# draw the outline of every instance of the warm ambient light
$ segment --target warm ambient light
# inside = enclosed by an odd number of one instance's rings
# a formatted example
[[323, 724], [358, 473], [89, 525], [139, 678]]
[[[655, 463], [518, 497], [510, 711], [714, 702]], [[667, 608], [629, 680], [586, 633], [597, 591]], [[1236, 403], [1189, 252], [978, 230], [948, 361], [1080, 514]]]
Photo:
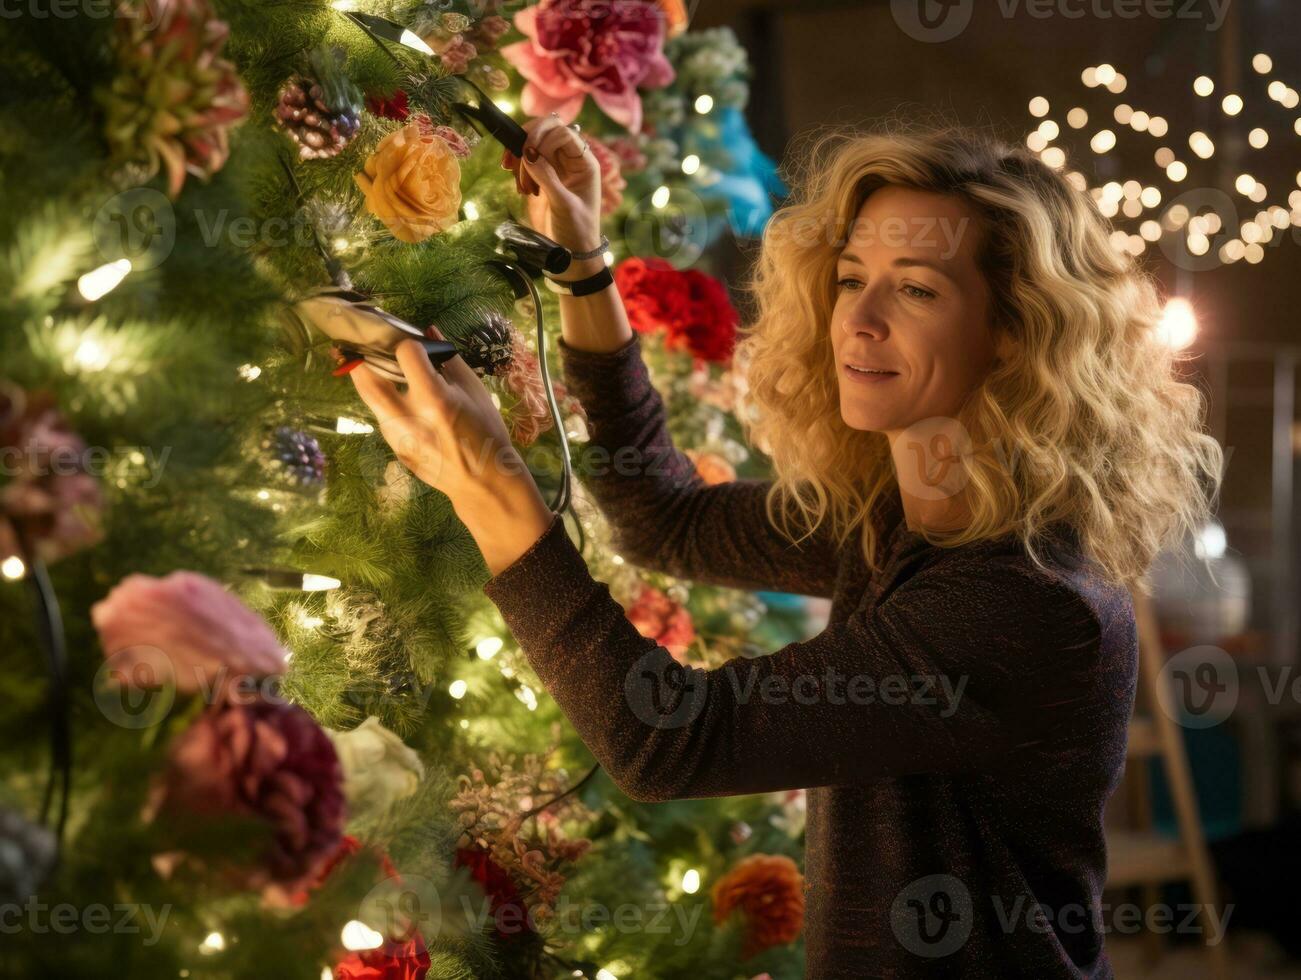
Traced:
[[79, 277], [77, 284], [79, 293], [87, 302], [94, 302], [115, 289], [132, 269], [132, 265], [129, 259], [123, 258], [105, 264]]
[[356, 435], [357, 434], [368, 434], [373, 432], [373, 427], [369, 424], [352, 419], [348, 417], [338, 417], [336, 423], [336, 432], [340, 434]]
[[372, 929], [364, 923], [358, 920], [351, 920], [343, 928], [341, 932], [341, 942], [346, 949], [353, 951], [376, 949], [383, 945], [384, 939], [382, 934]]
[[1181, 298], [1173, 298], [1167, 302], [1160, 322], [1157, 327], [1158, 338], [1168, 346], [1175, 350], [1181, 350], [1189, 346], [1196, 337], [1198, 328], [1195, 312], [1190, 302]]

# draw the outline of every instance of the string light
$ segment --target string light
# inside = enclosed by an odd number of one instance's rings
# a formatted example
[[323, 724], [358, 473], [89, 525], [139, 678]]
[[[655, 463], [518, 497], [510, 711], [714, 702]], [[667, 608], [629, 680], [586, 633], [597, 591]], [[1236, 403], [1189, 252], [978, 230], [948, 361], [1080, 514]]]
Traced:
[[383, 935], [359, 920], [350, 920], [343, 928], [341, 932], [341, 941], [343, 946], [350, 951], [359, 951], [379, 948], [384, 942]]
[[1104, 154], [1110, 151], [1116, 144], [1116, 137], [1114, 132], [1108, 129], [1104, 129], [1095, 134], [1090, 145], [1094, 152], [1100, 154]]
[[1089, 116], [1087, 111], [1083, 108], [1077, 107], [1070, 110], [1067, 116], [1067, 123], [1074, 129], [1080, 129], [1087, 125]]
[[493, 658], [503, 647], [503, 642], [500, 637], [490, 636], [479, 641], [476, 645], [476, 653], [479, 658], [483, 660], [488, 660]]
[[712, 96], [708, 94], [703, 94], [697, 98], [694, 104], [695, 111], [699, 114], [704, 115], [709, 113], [714, 108], [714, 100]]
[[535, 692], [528, 685], [521, 685], [516, 694], [517, 698], [531, 711], [536, 710], [538, 704]]
[[1160, 341], [1175, 350], [1180, 350], [1189, 346], [1196, 337], [1198, 328], [1195, 312], [1190, 302], [1182, 298], [1172, 298], [1167, 302], [1161, 319], [1157, 327], [1157, 336]]
[[1194, 93], [1202, 97], [1208, 97], [1214, 92], [1215, 86], [1214, 81], [1207, 76], [1203, 75], [1198, 77], [1193, 84]]
[[[327, 591], [339, 588], [342, 583], [338, 578], [286, 568], [258, 567], [243, 568], [244, 575], [258, 580], [269, 587], [275, 589], [311, 592]], [[268, 491], [261, 491], [258, 495], [260, 499], [266, 499], [263, 495]]]
[[1221, 104], [1223, 110], [1227, 115], [1234, 116], [1238, 115], [1242, 111], [1243, 105], [1243, 100], [1239, 95], [1233, 94], [1229, 94], [1223, 99]]
[[374, 432], [373, 428], [370, 424], [358, 421], [348, 417], [338, 417], [336, 421], [335, 431], [340, 434], [349, 435], [368, 434]]
[[1263, 75], [1269, 73], [1273, 67], [1273, 63], [1272, 59], [1268, 54], [1262, 53], [1257, 53], [1252, 60], [1253, 69], [1258, 73]]
[[693, 175], [700, 169], [701, 163], [700, 157], [695, 154], [691, 154], [683, 159], [681, 166], [682, 172], [687, 175]]
[[457, 679], [450, 684], [448, 690], [450, 696], [454, 699], [459, 700], [463, 698], [467, 692], [468, 688], [467, 682], [463, 679]]
[[222, 951], [226, 948], [226, 944], [225, 939], [220, 932], [214, 931], [209, 933], [198, 947], [200, 953], [204, 955], [212, 955]]
[[117, 287], [132, 268], [131, 260], [122, 258], [102, 265], [78, 278], [77, 287], [82, 298], [89, 302], [97, 301]]
[[698, 870], [694, 869], [688, 869], [683, 875], [681, 881], [681, 887], [684, 892], [688, 894], [694, 894], [699, 890], [700, 884], [700, 875]]
[[509, 100], [503, 99], [501, 100], [496, 100], [496, 105], [503, 112], [509, 114], [513, 112], [515, 107], [513, 102]]
[[662, 185], [652, 194], [651, 205], [657, 209], [663, 209], [669, 202], [671, 192], [668, 186]]
[[73, 360], [79, 368], [91, 372], [103, 370], [110, 362], [109, 352], [94, 338], [87, 337], [82, 340], [74, 353]]
[[1028, 110], [1032, 116], [1039, 117], [1045, 117], [1051, 108], [1048, 100], [1041, 96], [1037, 96], [1029, 102]]
[[246, 363], [237, 369], [239, 376], [244, 380], [251, 382], [256, 380], [261, 374], [261, 368], [250, 363]]
[[23, 578], [26, 573], [26, 567], [23, 561], [15, 554], [4, 559], [0, 564], [0, 573], [6, 580], [15, 581]]
[[472, 201], [465, 201], [462, 207], [467, 220], [474, 221], [479, 219], [480, 213], [476, 204]]
[[1264, 129], [1259, 127], [1254, 129], [1249, 133], [1248, 140], [1250, 145], [1256, 149], [1262, 149], [1269, 143], [1269, 133]]

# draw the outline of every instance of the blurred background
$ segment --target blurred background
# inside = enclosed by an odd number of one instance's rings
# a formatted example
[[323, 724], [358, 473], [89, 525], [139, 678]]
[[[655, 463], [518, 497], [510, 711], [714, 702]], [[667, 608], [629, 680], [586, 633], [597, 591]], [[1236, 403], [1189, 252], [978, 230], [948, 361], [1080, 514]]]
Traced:
[[[1109, 813], [1113, 953], [1119, 976], [1301, 976], [1301, 932], [1294, 919], [1301, 868], [1301, 685], [1297, 668], [1301, 506], [1297, 464], [1301, 443], [1297, 398], [1301, 292], [1301, 12], [1294, 0], [859, 0], [710, 0], [694, 9], [693, 30], [725, 25], [734, 29], [755, 65], [747, 119], [760, 150], [779, 165], [790, 164], [809, 136], [829, 126], [870, 126], [886, 117], [939, 119], [982, 127], [1026, 143], [1092, 193], [1116, 224], [1115, 245], [1142, 257], [1171, 298], [1162, 331], [1189, 356], [1186, 370], [1209, 397], [1209, 427], [1225, 448], [1227, 461], [1219, 518], [1185, 548], [1209, 559], [1211, 574], [1170, 554], [1153, 567], [1153, 603], [1141, 610], [1145, 670], [1126, 777]], [[755, 248], [722, 235], [713, 247], [730, 283], [742, 282]], [[1207, 910], [1213, 905], [1228, 925], [1224, 944]], [[754, 235], [743, 208], [732, 230]], [[1137, 927], [1119, 914], [1142, 910]]]

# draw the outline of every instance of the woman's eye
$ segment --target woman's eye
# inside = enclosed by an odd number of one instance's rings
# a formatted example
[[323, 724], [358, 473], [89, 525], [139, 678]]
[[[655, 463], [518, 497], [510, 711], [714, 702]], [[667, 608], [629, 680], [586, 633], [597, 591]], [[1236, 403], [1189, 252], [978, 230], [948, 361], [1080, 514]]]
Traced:
[[856, 285], [862, 285], [859, 280], [851, 278], [843, 278], [838, 281], [837, 286], [843, 289], [849, 288], [851, 284]]
[[911, 284], [905, 284], [904, 291], [910, 291], [908, 294], [918, 299], [932, 299], [936, 296], [933, 292]]

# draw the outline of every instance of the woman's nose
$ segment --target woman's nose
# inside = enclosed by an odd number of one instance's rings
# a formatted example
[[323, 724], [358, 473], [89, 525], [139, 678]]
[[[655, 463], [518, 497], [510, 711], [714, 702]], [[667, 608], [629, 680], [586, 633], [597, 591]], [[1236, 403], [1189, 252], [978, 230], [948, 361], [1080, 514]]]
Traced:
[[875, 339], [883, 339], [889, 332], [888, 324], [883, 314], [884, 299], [866, 287], [856, 298], [842, 323], [843, 328], [849, 336], [862, 334]]

